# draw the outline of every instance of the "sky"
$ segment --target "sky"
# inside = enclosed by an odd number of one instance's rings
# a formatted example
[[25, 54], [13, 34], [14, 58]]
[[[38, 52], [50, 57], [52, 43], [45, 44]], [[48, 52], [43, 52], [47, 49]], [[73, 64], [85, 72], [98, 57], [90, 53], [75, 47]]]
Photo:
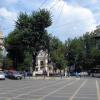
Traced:
[[30, 14], [34, 11], [38, 11], [40, 9], [45, 8], [49, 10], [50, 11], [53, 23], [52, 24], [47, 30], [48, 30], [48, 33], [50, 33], [54, 36], [58, 37], [61, 41], [64, 41], [70, 38], [74, 39], [73, 38], [81, 36], [87, 32], [89, 32], [93, 31], [96, 27], [96, 26], [100, 24], [100, 0], [0, 0], [0, 31], [2, 31], [4, 35], [5, 36], [6, 36], [12, 31], [13, 31], [15, 25], [15, 21], [16, 21], [20, 12], [27, 12], [25, 13]]

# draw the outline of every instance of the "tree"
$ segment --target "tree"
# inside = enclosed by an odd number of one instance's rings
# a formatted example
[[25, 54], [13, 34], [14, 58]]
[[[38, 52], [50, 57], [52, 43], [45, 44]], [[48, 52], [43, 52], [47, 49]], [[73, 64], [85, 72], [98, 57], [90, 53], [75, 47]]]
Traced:
[[72, 65], [76, 65], [76, 67], [81, 66], [83, 70], [89, 70], [89, 69], [94, 67], [95, 66], [99, 64], [98, 62], [100, 62], [99, 59], [99, 50], [96, 49], [94, 36], [100, 32], [100, 27], [98, 30], [98, 28], [92, 32], [87, 32], [82, 36], [78, 38], [70, 39], [65, 42], [66, 52], [66, 60], [68, 61], [68, 65], [70, 66]]
[[24, 46], [22, 45], [20, 40], [18, 39], [21, 38], [21, 37], [16, 34], [19, 33], [19, 30], [15, 30], [11, 32], [8, 36], [8, 37], [5, 38], [5, 43], [4, 41], [5, 47], [6, 48], [8, 53], [7, 56], [9, 58], [12, 60], [13, 60], [13, 67], [16, 69], [18, 69], [19, 64], [23, 62], [24, 60], [24, 51], [23, 53], [24, 49]]
[[[33, 71], [35, 67], [35, 60], [37, 53], [41, 48], [44, 49], [49, 49], [47, 48], [48, 46], [49, 36], [46, 29], [48, 27], [52, 24], [52, 20], [51, 17], [50, 12], [44, 9], [40, 10], [36, 12], [34, 12], [30, 15], [29, 15], [25, 13], [20, 13], [20, 14], [17, 21], [16, 22], [16, 26], [13, 32], [10, 33], [7, 39], [7, 44], [11, 45], [9, 46], [13, 45], [13, 48], [9, 51], [8, 49], [10, 55], [11, 55], [10, 52], [11, 50], [11, 52], [15, 59], [15, 56], [20, 56], [17, 54], [18, 52], [17, 48], [16, 48], [18, 45], [18, 49], [21, 48], [19, 51], [21, 50], [23, 53], [25, 50], [31, 53], [33, 58]], [[15, 46], [16, 44], [17, 46]], [[22, 57], [23, 59], [23, 56]], [[19, 57], [18, 58], [19, 60]]]
[[94, 66], [92, 67], [96, 67], [96, 65], [100, 65], [100, 50], [99, 50], [95, 48], [94, 47], [91, 51], [91, 58], [93, 59], [94, 65], [93, 63]]
[[54, 63], [55, 63], [55, 65], [56, 69], [60, 69], [60, 70], [65, 68], [66, 67], [66, 63], [64, 55], [65, 50], [64, 45], [59, 39], [55, 37], [51, 37], [50, 44], [50, 49], [49, 47], [51, 61]]
[[86, 52], [85, 51], [85, 47], [84, 38], [82, 37], [78, 37], [80, 38], [75, 38], [71, 40], [70, 38], [69, 40], [65, 42], [66, 52], [66, 59], [68, 62], [68, 66], [75, 66], [75, 68], [80, 67], [80, 66], [83, 67], [84, 65], [85, 60], [85, 56]]

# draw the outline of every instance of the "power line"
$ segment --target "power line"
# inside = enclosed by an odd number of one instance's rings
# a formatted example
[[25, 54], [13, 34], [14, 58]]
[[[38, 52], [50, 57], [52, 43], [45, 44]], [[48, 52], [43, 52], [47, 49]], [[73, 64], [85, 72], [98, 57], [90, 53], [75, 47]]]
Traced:
[[[66, 25], [70, 24], [68, 23], [74, 23], [72, 22], [67, 22], [67, 23], [60, 25], [56, 25], [52, 27], [52, 26], [48, 29], [52, 30], [56, 30], [54, 29], [58, 30], [58, 29], [66, 27]], [[76, 23], [79, 25], [80, 25], [80, 23]], [[78, 20], [77, 22], [79, 22]]]
[[[58, 12], [58, 15], [56, 19], [55, 23], [58, 23], [59, 20], [61, 17], [63, 12], [63, 9], [65, 7], [65, 4], [66, 2], [61, 1], [60, 7], [58, 7], [58, 9], [57, 9], [59, 12]], [[56, 4], [60, 3], [60, 0], [56, 0], [55, 3], [52, 5], [52, 7], [50, 7], [50, 10], [54, 8]], [[65, 24], [63, 25], [64, 26]], [[59, 5], [58, 5], [59, 6]]]
[[61, 25], [53, 25], [53, 27], [51, 25], [51, 28], [55, 28], [65, 27], [65, 25], [67, 25], [71, 23], [74, 23], [81, 24], [79, 22], [81, 21], [79, 20], [75, 20], [73, 21], [69, 21]]
[[56, 0], [54, 4], [51, 6], [49, 10], [53, 9], [57, 3], [60, 3], [58, 1], [60, 0]]
[[[60, 19], [62, 15], [64, 6], [65, 6], [65, 2], [63, 2], [63, 6], [62, 4], [60, 12], [59, 14], [56, 20], [57, 20], [56, 22], [57, 24]], [[58, 19], [59, 19], [59, 20], [58, 21]]]
[[48, 1], [50, 0], [44, 0], [39, 7], [40, 8], [44, 6], [47, 2]]
[[62, 27], [70, 23], [69, 21], [68, 23], [67, 23], [60, 25], [56, 25], [53, 27], [50, 28], [57, 28]]

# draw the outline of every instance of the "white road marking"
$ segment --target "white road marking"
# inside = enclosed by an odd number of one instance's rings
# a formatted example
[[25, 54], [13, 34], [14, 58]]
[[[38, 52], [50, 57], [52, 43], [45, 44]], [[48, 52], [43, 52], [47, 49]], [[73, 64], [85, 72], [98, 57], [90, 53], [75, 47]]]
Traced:
[[[21, 90], [29, 88], [33, 87], [32, 86], [32, 84], [28, 84], [28, 86], [27, 86], [26, 82], [24, 86], [22, 85], [24, 87], [20, 88], [19, 88], [12, 90], [5, 92], [8, 93], [15, 92]], [[52, 82], [48, 82], [51, 84]], [[56, 81], [57, 82], [53, 82], [54, 83], [58, 82]], [[43, 85], [44, 85], [44, 84], [43, 83]], [[45, 83], [45, 85], [46, 85], [46, 84]]]
[[[8, 91], [10, 90], [6, 91], [6, 93], [10, 93], [14, 92], [25, 89], [33, 87], [32, 86], [32, 84], [28, 84], [28, 86], [27, 83], [26, 83], [22, 85], [23, 87], [15, 89]], [[59, 80], [52, 82], [48, 82], [50, 83], [48, 84], [55, 83]], [[43, 85], [47, 85], [48, 83], [46, 84], [41, 84]], [[0, 93], [1, 94], [5, 94], [5, 91], [4, 93]], [[0, 89], [1, 89], [1, 88], [0, 87]]]
[[[49, 87], [54, 86], [58, 84], [60, 84], [67, 83], [65, 81], [63, 82], [58, 82], [58, 83], [47, 86], [45, 86], [41, 88], [35, 89], [31, 91], [29, 91], [27, 92], [14, 97], [9, 98], [6, 100], [11, 100], [19, 97], [25, 95], [29, 94], [29, 93], [38, 91]], [[70, 81], [69, 79], [68, 82]]]
[[[10, 90], [6, 88], [7, 90], [6, 93], [11, 93], [11, 92], [14, 92], [18, 90], [21, 90], [22, 89], [22, 90], [28, 88], [32, 87], [30, 85], [32, 85], [32, 84], [30, 84], [27, 86], [27, 83], [24, 84], [23, 85], [20, 85], [21, 88], [18, 87], [18, 88], [16, 87], [17, 89]], [[0, 89], [4, 89], [4, 88], [0, 88]], [[5, 94], [3, 93], [3, 94]], [[22, 86], [22, 87], [21, 86]], [[15, 88], [15, 87], [14, 87]]]
[[42, 100], [47, 97], [57, 92], [66, 87], [71, 85], [77, 81], [76, 79], [76, 81], [68, 83], [69, 84], [64, 85], [64, 86], [57, 89], [51, 92], [46, 95], [45, 95], [39, 99], [37, 100]]
[[73, 99], [77, 94], [84, 85], [86, 84], [87, 80], [85, 80], [81, 85], [75, 92], [69, 99], [69, 100], [73, 100]]
[[100, 100], [100, 90], [99, 85], [97, 80], [96, 79], [96, 83], [97, 95], [97, 100]]

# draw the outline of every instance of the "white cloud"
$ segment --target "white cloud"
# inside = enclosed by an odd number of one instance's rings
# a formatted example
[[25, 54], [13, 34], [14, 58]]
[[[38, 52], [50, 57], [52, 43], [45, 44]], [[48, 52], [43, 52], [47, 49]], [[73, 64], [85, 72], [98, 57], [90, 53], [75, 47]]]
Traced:
[[[72, 38], [75, 37], [80, 36], [86, 32], [89, 31], [93, 31], [91, 30], [95, 29], [96, 23], [96, 21], [93, 14], [89, 9], [78, 6], [75, 6], [69, 5], [62, 0], [58, 2], [61, 4], [61, 7], [63, 3], [65, 3], [63, 7], [63, 9], [61, 13], [59, 14], [58, 10], [62, 8], [59, 7], [59, 5], [55, 5], [57, 6], [53, 9], [53, 15], [54, 19], [53, 17], [54, 22], [51, 28], [52, 30], [52, 32], [56, 32], [58, 33], [55, 33], [57, 37], [58, 35], [62, 41], [62, 37], [60, 36], [64, 35], [63, 39], [67, 39], [68, 37]], [[57, 17], [58, 15], [58, 19], [56, 19]], [[59, 26], [58, 28], [55, 26]]]
[[0, 8], [0, 17], [3, 17], [5, 19], [12, 20], [16, 20], [17, 17], [17, 13], [9, 11], [5, 8]]
[[18, 2], [18, 0], [5, 0], [5, 2], [10, 4], [14, 4]]
[[15, 22], [17, 18], [17, 13], [9, 11], [5, 8], [0, 8], [0, 23], [2, 23], [1, 26], [1, 28], [5, 35], [6, 35], [12, 30], [13, 30]]
[[[50, 1], [46, 1], [46, 3], [43, 3], [45, 4], [41, 6], [42, 8], [46, 8], [51, 11], [51, 13], [53, 17], [53, 25], [50, 27], [49, 32], [54, 32], [52, 33], [61, 39], [61, 40], [65, 39], [64, 40], [68, 38], [68, 37], [72, 38], [76, 36], [80, 36], [84, 33], [88, 31], [90, 31], [94, 29], [96, 25], [96, 18], [98, 17], [99, 20], [99, 15], [96, 17], [94, 17], [94, 15], [91, 11], [90, 9], [82, 7], [81, 3], [77, 3], [77, 1], [73, 1], [77, 4], [72, 4], [74, 3], [70, 2], [72, 0], [69, 0], [68, 4], [67, 5], [66, 0], [52, 0]], [[8, 31], [9, 29], [13, 29], [10, 25], [12, 26], [17, 18], [17, 14], [16, 12], [25, 11], [27, 13], [28, 13], [40, 7], [40, 6], [41, 4], [44, 0], [3, 0], [6, 2], [3, 4], [7, 4], [7, 6], [3, 5], [1, 9], [0, 7], [0, 18], [3, 17], [3, 20], [0, 19], [0, 24], [2, 20], [4, 23], [2, 24], [6, 26], [4, 27], [9, 27]], [[97, 3], [97, 0], [88, 0], [90, 1], [91, 1], [90, 4], [92, 3], [93, 4]], [[84, 0], [83, 1], [86, 5], [85, 1], [87, 2], [87, 0]], [[16, 11], [15, 12], [11, 12], [14, 11]], [[6, 33], [8, 33], [7, 31]], [[13, 11], [10, 11], [11, 10]]]

